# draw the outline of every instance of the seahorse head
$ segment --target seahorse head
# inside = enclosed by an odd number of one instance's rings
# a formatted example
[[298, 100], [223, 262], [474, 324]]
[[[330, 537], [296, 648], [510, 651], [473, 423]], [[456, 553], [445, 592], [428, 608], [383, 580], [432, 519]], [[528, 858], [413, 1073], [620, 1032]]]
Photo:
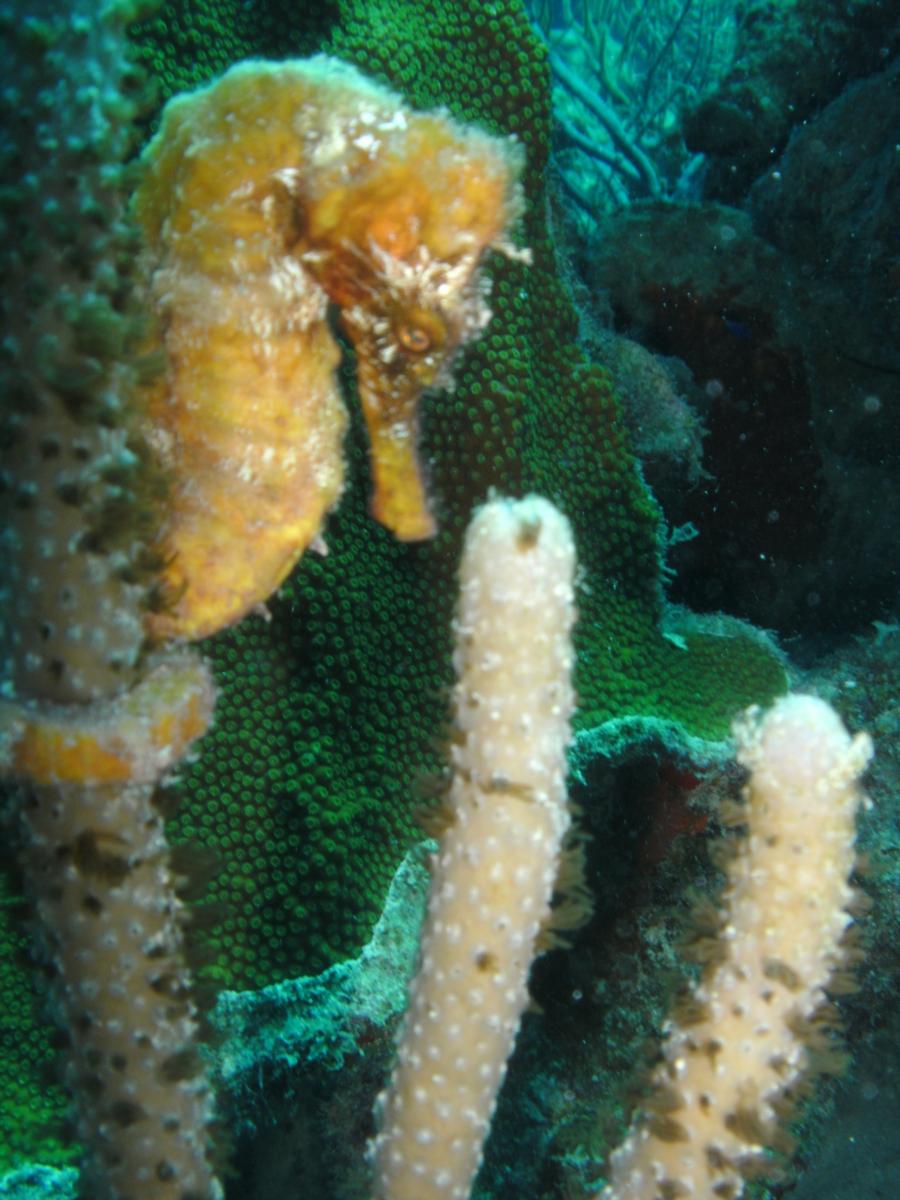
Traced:
[[445, 113], [405, 113], [399, 122], [396, 109], [381, 122], [376, 118], [367, 123], [364, 135], [371, 153], [348, 174], [328, 177], [333, 186], [306, 191], [304, 260], [340, 310], [340, 321], [356, 352], [358, 388], [370, 439], [374, 487], [372, 514], [402, 540], [429, 538], [435, 530], [417, 450], [419, 400], [426, 389], [452, 387], [452, 362], [459, 348], [477, 335], [489, 321], [488, 282], [482, 270], [485, 253], [491, 246], [514, 254], [506, 236], [521, 207], [518, 179], [522, 155], [515, 144], [454, 123]]

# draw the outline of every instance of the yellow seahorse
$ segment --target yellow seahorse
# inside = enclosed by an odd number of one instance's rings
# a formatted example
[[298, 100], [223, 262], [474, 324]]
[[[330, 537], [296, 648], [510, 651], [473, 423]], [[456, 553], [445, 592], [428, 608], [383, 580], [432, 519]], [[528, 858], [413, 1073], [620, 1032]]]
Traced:
[[197, 639], [239, 619], [276, 589], [317, 533], [342, 488], [345, 415], [334, 373], [341, 353], [327, 320], [331, 303], [356, 352], [359, 392], [370, 438], [374, 487], [371, 513], [401, 540], [425, 539], [435, 532], [417, 456], [417, 405], [424, 388], [449, 384], [453, 352], [483, 329], [490, 317], [480, 266], [490, 246], [513, 254], [508, 233], [521, 208], [521, 151], [515, 143], [454, 123], [445, 112], [417, 113], [350, 66], [322, 56], [298, 62], [243, 62], [203, 90], [171, 100], [146, 151], [134, 211], [145, 236], [148, 286], [166, 351], [167, 369], [151, 388], [147, 433], [170, 474], [169, 514], [159, 537], [167, 602], [147, 619], [152, 638]]

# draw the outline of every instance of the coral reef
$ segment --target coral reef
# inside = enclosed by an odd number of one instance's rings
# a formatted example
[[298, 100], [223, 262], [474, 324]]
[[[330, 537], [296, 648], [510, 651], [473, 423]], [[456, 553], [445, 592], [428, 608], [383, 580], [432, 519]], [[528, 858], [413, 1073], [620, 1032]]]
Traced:
[[585, 342], [609, 371], [622, 407], [624, 419], [648, 483], [666, 513], [673, 510], [667, 502], [696, 484], [702, 476], [702, 440], [705, 432], [698, 411], [698, 388], [691, 373], [681, 360], [655, 355], [638, 342], [598, 326], [585, 336]]
[[642, 1118], [613, 1156], [603, 1200], [652, 1200], [665, 1193], [698, 1197], [742, 1195], [744, 1179], [767, 1167], [766, 1149], [785, 1144], [780, 1127], [805, 1075], [837, 1067], [823, 1035], [827, 991], [840, 990], [840, 967], [853, 960], [845, 945], [855, 896], [850, 880], [855, 860], [856, 816], [864, 798], [857, 782], [873, 753], [866, 733], [851, 739], [834, 710], [819, 698], [791, 693], [763, 716], [752, 711], [735, 727], [739, 761], [750, 770], [745, 807], [732, 815], [735, 823], [747, 824], [747, 837], [734, 845], [716, 933], [705, 938], [706, 971], [669, 1026]]
[[[143, 632], [196, 636], [240, 615], [287, 575], [267, 609], [204, 642], [220, 693], [217, 723], [165, 787], [182, 800], [167, 829], [175, 842], [206, 842], [219, 857], [207, 897], [220, 905], [219, 923], [206, 935], [204, 979], [234, 989], [265, 988], [348, 959], [368, 940], [392, 876], [418, 835], [413, 810], [428, 797], [420, 777], [439, 770], [444, 755], [434, 742], [445, 716], [456, 564], [468, 513], [497, 485], [515, 496], [533, 489], [549, 496], [569, 517], [583, 570], [578, 593], [576, 759], [584, 777], [598, 758], [653, 743], [707, 762], [726, 757], [729, 723], [738, 708], [784, 690], [785, 672], [769, 645], [734, 626], [703, 627], [667, 619], [661, 513], [646, 489], [609, 380], [579, 349], [577, 317], [560, 279], [546, 225], [545, 169], [550, 127], [547, 62], [518, 5], [358, 3], [249, 6], [223, 1], [169, 6], [148, 18], [137, 37], [143, 61], [166, 95], [204, 83], [239, 59], [323, 51], [357, 67], [401, 93], [404, 112], [446, 104], [450, 117], [433, 118], [414, 153], [427, 162], [429, 140], [453, 148], [463, 121], [485, 129], [467, 144], [476, 149], [515, 135], [524, 147], [522, 241], [534, 254], [480, 257], [491, 244], [506, 250], [505, 228], [518, 207], [506, 183], [506, 154], [467, 175], [452, 150], [437, 156], [450, 168], [438, 191], [463, 198], [460, 205], [422, 206], [398, 167], [411, 208], [393, 209], [380, 191], [365, 209], [297, 204], [309, 225], [279, 225], [302, 191], [301, 177], [290, 173], [251, 216], [248, 233], [265, 241], [275, 229], [299, 239], [303, 267], [315, 285], [317, 388], [334, 402], [325, 436], [329, 463], [344, 431], [334, 376], [340, 339], [347, 343], [338, 378], [349, 408], [344, 493], [325, 526], [328, 554], [294, 560], [313, 536], [313, 527], [290, 531], [291, 548], [278, 547], [269, 570], [216, 616], [184, 624], [178, 606], [210, 568], [208, 526], [188, 579], [178, 577], [184, 544], [165, 519], [166, 488], [199, 463], [186, 452], [189, 404], [168, 408], [158, 361], [141, 359], [157, 337], [166, 338], [178, 385], [222, 399], [230, 390], [204, 377], [210, 350], [234, 349], [239, 371], [248, 362], [235, 279], [205, 259], [194, 277], [220, 287], [226, 315], [212, 342], [196, 343], [197, 302], [186, 269], [197, 231], [183, 211], [188, 247], [170, 236], [180, 217], [147, 200], [162, 170], [165, 120], [139, 206], [161, 319], [155, 331], [132, 306], [133, 233], [124, 229], [127, 253], [105, 243], [96, 252], [125, 271], [111, 276], [117, 304], [97, 322], [61, 287], [28, 317], [28, 337], [49, 327], [92, 347], [113, 328], [115, 372], [127, 363], [128, 387], [108, 388], [78, 370], [60, 416], [65, 452], [76, 456], [83, 436], [94, 475], [73, 480], [91, 491], [60, 496], [53, 529], [90, 535], [83, 551], [117, 567], [100, 588], [117, 588], [115, 603], [84, 585], [65, 629], [115, 628], [118, 638], [94, 656], [106, 674], [95, 684], [60, 629], [61, 580], [42, 611], [12, 582], [13, 621], [38, 648], [39, 685], [26, 652], [12, 652], [19, 693], [71, 702], [73, 692], [102, 707], [146, 676]], [[404, 454], [412, 449], [413, 515], [387, 495], [372, 419], [377, 400], [417, 403], [421, 390], [447, 382], [444, 361], [455, 356], [453, 391], [425, 399], [405, 427]], [[10, 468], [9, 494], [52, 490], [58, 473], [32, 453]], [[214, 448], [237, 461], [275, 436], [269, 428], [242, 444], [233, 411], [226, 441]], [[347, 265], [337, 245], [358, 214], [360, 237], [377, 248]], [[151, 403], [156, 442], [132, 416], [131, 372]], [[215, 186], [175, 156], [165, 168], [186, 192]], [[470, 240], [433, 242], [446, 217], [479, 227]], [[316, 527], [340, 490], [337, 466], [317, 500]], [[121, 496], [103, 488], [125, 489], [129, 514], [142, 516], [119, 544]], [[308, 333], [306, 312], [286, 318], [281, 335]], [[325, 298], [338, 302], [339, 334], [322, 322]], [[227, 206], [219, 214], [229, 235], [248, 212]], [[399, 540], [370, 520], [370, 491], [379, 517], [409, 540]], [[267, 538], [287, 498], [262, 514]], [[255, 301], [269, 284], [244, 270]], [[272, 379], [252, 365], [247, 392]], [[216, 478], [214, 509], [233, 499]], [[494, 315], [479, 339], [486, 312], [481, 269]], [[6, 723], [11, 746], [21, 737], [16, 714]], [[459, 269], [429, 273], [430, 256]], [[360, 297], [375, 298], [376, 320], [365, 315]], [[193, 519], [185, 489], [182, 529]], [[108, 398], [123, 395], [121, 420]], [[244, 67], [226, 78], [239, 90]], [[423, 229], [427, 256], [410, 231]], [[121, 162], [121, 148], [99, 156]], [[168, 586], [154, 588], [160, 566]], [[357, 1142], [367, 1132], [357, 1113]]]
[[[829, 206], [828, 232], [817, 239], [836, 248], [826, 265], [807, 239], [782, 234], [776, 246], [758, 232], [749, 213], [722, 205], [639, 204], [603, 223], [590, 243], [582, 286], [599, 322], [627, 332], [651, 352], [681, 361], [696, 385], [690, 393], [705, 430], [700, 486], [666, 491], [667, 515], [674, 525], [692, 524], [702, 535], [671, 554], [677, 572], [671, 596], [701, 611], [719, 607], [789, 635], [858, 630], [874, 614], [889, 615], [896, 590], [888, 533], [900, 502], [895, 476], [884, 469], [899, 442], [893, 397], [899, 393], [888, 351], [895, 319], [880, 282], [870, 299], [862, 277], [859, 290], [850, 292], [849, 257], [856, 257], [855, 217], [837, 202]], [[890, 278], [883, 229], [892, 204], [873, 200], [867, 207], [878, 281]], [[865, 120], [866, 98], [881, 97], [886, 80], [847, 93], [857, 123]], [[768, 181], [759, 182], [760, 207], [767, 195], [770, 225], [777, 228], [779, 204]], [[885, 199], [895, 189], [887, 173]], [[659, 407], [665, 411], [665, 393], [658, 392]], [[885, 522], [872, 520], [875, 510], [885, 515]]]
[[[7, 43], [3, 169], [5, 205], [2, 392], [3, 596], [0, 762], [17, 835], [9, 840], [35, 920], [35, 942], [66, 1044], [65, 1083], [75, 1102], [74, 1127], [85, 1148], [84, 1185], [96, 1197], [221, 1195], [205, 1134], [213, 1116], [204, 1071], [186, 1051], [197, 1042], [197, 1018], [182, 939], [183, 910], [154, 793], [156, 783], [207, 726], [214, 692], [206, 668], [195, 658], [147, 661], [142, 616], [152, 602], [157, 559], [151, 545], [164, 480], [137, 425], [147, 366], [139, 349], [147, 328], [132, 272], [137, 239], [126, 212], [127, 170], [145, 81], [128, 58], [126, 25], [137, 13], [131, 5], [61, 7], [50, 4], [39, 17], [15, 5], [14, 34]], [[39, 1104], [33, 1112], [11, 1109], [4, 1121], [31, 1125], [47, 1111]], [[65, 1143], [47, 1157], [64, 1162], [71, 1156]], [[18, 1155], [18, 1136], [2, 1151]], [[128, 1131], [141, 1122], [146, 1138]]]
[[379, 1129], [373, 1144], [375, 1195], [381, 1200], [464, 1200], [469, 1195], [528, 995], [527, 980], [542, 928], [546, 928], [569, 821], [565, 762], [575, 698], [572, 689], [575, 551], [568, 522], [549, 503], [533, 495], [513, 504], [495, 497], [475, 512], [467, 530], [460, 570], [460, 601], [455, 626], [455, 724], [458, 740], [453, 749], [453, 778], [445, 803], [445, 825], [433, 863], [427, 915], [421, 934], [420, 967], [411, 981], [408, 1007], [391, 1082], [376, 1104]]
[[[171, 635], [192, 639], [231, 623], [274, 588], [318, 527], [323, 506], [336, 496], [344, 419], [330, 375], [337, 351], [313, 277], [323, 276], [356, 338], [376, 465], [378, 514], [402, 538], [431, 532], [415, 458], [415, 404], [423, 384], [436, 381], [448, 355], [490, 319], [475, 272], [485, 243], [500, 240], [515, 209], [510, 156], [482, 134], [465, 138], [442, 116], [408, 119], [394, 96], [379, 92], [351, 71], [320, 60], [310, 65], [242, 68], [196, 99], [176, 102], [149, 154], [134, 208], [146, 238], [144, 263], [164, 340], [167, 364], [149, 383], [139, 379], [124, 336], [87, 348], [74, 395], [53, 360], [41, 361], [29, 323], [10, 341], [9, 390], [21, 398], [5, 429], [4, 487], [18, 511], [7, 527], [9, 594], [18, 596], [5, 624], [9, 668], [0, 720], [3, 772], [18, 783], [9, 806], [20, 823], [20, 862], [56, 981], [56, 1007], [70, 1045], [66, 1081], [77, 1111], [76, 1133], [85, 1146], [84, 1187], [98, 1196], [220, 1196], [211, 1150], [211, 1092], [197, 1054], [197, 1012], [183, 946], [184, 913], [154, 791], [209, 723], [215, 694], [203, 661], [167, 648], [148, 657], [147, 647]], [[87, 42], [88, 80], [62, 58], [73, 34], [61, 25], [47, 34], [46, 73], [77, 92], [74, 122], [97, 159], [97, 185], [114, 214], [122, 207], [121, 188], [105, 182], [128, 143], [103, 133], [134, 114], [120, 98], [127, 57], [121, 42], [128, 13], [112, 9], [74, 30]], [[78, 322], [78, 303], [96, 310], [104, 295], [69, 264], [67, 319]], [[157, 504], [146, 513], [129, 471], [154, 480]], [[233, 174], [250, 162], [262, 175], [248, 191]], [[43, 600], [40, 625], [21, 601], [29, 592]], [[53, 461], [71, 451], [82, 465], [69, 476]], [[101, 279], [108, 247], [101, 242], [89, 264]], [[13, 252], [12, 273], [24, 295], [23, 259]], [[128, 303], [138, 278], [114, 278]], [[245, 490], [235, 504], [228, 475], [233, 469]], [[99, 80], [104, 56], [119, 74]], [[237, 104], [246, 115], [244, 127], [229, 118]], [[36, 130], [49, 143], [55, 118]], [[259, 126], [260, 95], [272, 120]], [[97, 510], [106, 518], [105, 539], [95, 526]], [[358, 246], [345, 236], [355, 221]], [[123, 218], [118, 240], [132, 232]]]
[[706, 156], [703, 194], [708, 198], [734, 203], [782, 151], [793, 128], [801, 125], [844, 89], [847, 83], [875, 72], [900, 48], [900, 24], [891, 4], [880, 0], [839, 0], [824, 7], [818, 0], [750, 0], [739, 7], [736, 51], [732, 67], [716, 89], [684, 115], [683, 132], [688, 148]]
[[149, 538], [158, 516], [154, 501], [160, 480], [132, 421], [136, 393], [147, 367], [138, 354], [146, 319], [132, 285], [136, 238], [125, 211], [125, 160], [136, 142], [134, 123], [142, 102], [140, 78], [123, 54], [124, 7], [96, 21], [86, 5], [76, 5], [66, 22], [52, 3], [43, 19], [17, 2], [5, 11], [3, 125], [4, 234], [2, 243], [4, 351], [1, 367], [4, 498], [13, 516], [2, 527], [3, 674], [18, 691], [60, 703], [81, 702], [121, 689], [138, 676], [143, 637], [140, 616], [150, 584]]
[[[484, 268], [491, 281], [492, 322], [457, 365], [453, 392], [423, 401], [420, 448], [438, 533], [431, 542], [404, 546], [383, 535], [367, 516], [366, 438], [356, 405], [351, 403], [346, 490], [326, 529], [328, 556], [306, 555], [269, 607], [270, 622], [253, 617], [206, 646], [220, 686], [219, 720], [180, 786], [184, 799], [172, 828], [176, 839], [209, 841], [221, 857], [208, 899], [223, 906], [222, 924], [211, 933], [212, 975], [227, 986], [256, 986], [325, 967], [364, 945], [398, 861], [418, 835], [412, 817], [418, 780], [441, 769], [432, 738], [446, 716], [455, 563], [466, 515], [493, 485], [515, 494], [532, 488], [553, 498], [571, 517], [586, 570], [577, 682], [583, 728], [606, 728], [627, 713], [658, 722], [672, 736], [722, 741], [735, 710], [784, 686], [781, 668], [763, 646], [692, 632], [681, 647], [660, 635], [655, 625], [661, 609], [659, 513], [640, 480], [607, 378], [576, 350], [576, 316], [558, 278], [545, 224], [544, 166], [550, 136], [546, 63], [523, 14], [511, 3], [488, 15], [479, 4], [425, 13], [418, 6], [346, 5], [317, 46], [391, 82], [417, 108], [446, 102], [455, 120], [475, 121], [491, 133], [517, 136], [525, 148], [523, 242], [533, 250], [534, 265], [494, 255]], [[188, 59], [204, 72], [168, 15], [164, 29], [146, 25], [144, 60], [157, 65], [165, 89], [183, 84]], [[270, 47], [279, 9], [264, 7], [236, 18], [227, 37], [243, 32], [242, 54]], [[293, 11], [277, 26], [283, 47], [309, 46], [310, 28]], [[485, 88], [485, 69], [496, 73], [496, 87]], [[351, 371], [341, 381], [352, 392]]]
[[816, 301], [828, 326], [838, 333], [831, 353], [813, 372], [813, 384], [835, 406], [843, 395], [845, 415], [828, 438], [843, 451], [858, 454], [891, 434], [883, 428], [877, 434], [861, 429], [870, 413], [853, 398], [883, 391], [900, 369], [900, 362], [891, 350], [900, 339], [900, 320], [896, 304], [897, 268], [893, 215], [900, 200], [900, 172], [895, 161], [893, 133], [900, 118], [900, 63], [896, 60], [883, 70], [853, 84], [794, 132], [775, 170], [763, 172], [748, 195], [755, 231], [796, 264], [800, 275], [815, 282]]
[[598, 213], [620, 208], [639, 198], [689, 195], [703, 161], [684, 146], [678, 114], [714, 88], [731, 65], [736, 39], [735, 0], [713, 0], [702, 5], [676, 0], [662, 0], [636, 8], [626, 0], [527, 0], [526, 6], [549, 51], [554, 81], [554, 156], [566, 194], [581, 219], [592, 222]]

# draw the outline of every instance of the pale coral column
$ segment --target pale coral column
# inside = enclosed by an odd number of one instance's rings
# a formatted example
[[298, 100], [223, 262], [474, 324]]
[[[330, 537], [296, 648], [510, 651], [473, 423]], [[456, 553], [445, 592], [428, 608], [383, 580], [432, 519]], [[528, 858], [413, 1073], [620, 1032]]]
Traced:
[[668, 1197], [736, 1199], [743, 1191], [744, 1179], [765, 1168], [765, 1151], [783, 1139], [779, 1125], [800, 1085], [816, 1068], [808, 1048], [815, 1045], [819, 1062], [828, 1046], [823, 1021], [828, 988], [847, 959], [842, 943], [851, 919], [856, 813], [864, 798], [857, 782], [871, 755], [871, 740], [863, 733], [851, 738], [835, 711], [813, 696], [793, 695], [780, 699], [765, 716], [752, 709], [735, 728], [739, 761], [750, 770], [744, 813], [747, 832], [728, 867], [717, 953], [687, 1004], [671, 1024], [653, 1080], [654, 1094], [622, 1146], [612, 1155], [610, 1181], [599, 1200], [657, 1200]]
[[477, 513], [468, 529], [461, 570], [461, 597], [456, 625], [454, 773], [448, 808], [449, 823], [435, 858], [428, 912], [422, 936], [420, 971], [413, 981], [394, 1079], [379, 1100], [380, 1131], [373, 1144], [377, 1200], [465, 1200], [481, 1160], [482, 1147], [528, 995], [527, 980], [539, 931], [548, 914], [563, 837], [569, 825], [565, 783], [573, 694], [571, 687], [574, 547], [567, 520], [546, 500], [530, 497], [520, 502], [492, 501]]

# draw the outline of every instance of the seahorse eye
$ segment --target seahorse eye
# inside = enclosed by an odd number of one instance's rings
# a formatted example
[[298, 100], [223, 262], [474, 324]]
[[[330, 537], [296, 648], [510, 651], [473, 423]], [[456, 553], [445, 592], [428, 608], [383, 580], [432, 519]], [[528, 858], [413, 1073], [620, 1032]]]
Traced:
[[411, 325], [401, 325], [398, 331], [398, 339], [402, 347], [411, 353], [423, 354], [431, 347], [432, 341], [428, 332], [419, 326]]

